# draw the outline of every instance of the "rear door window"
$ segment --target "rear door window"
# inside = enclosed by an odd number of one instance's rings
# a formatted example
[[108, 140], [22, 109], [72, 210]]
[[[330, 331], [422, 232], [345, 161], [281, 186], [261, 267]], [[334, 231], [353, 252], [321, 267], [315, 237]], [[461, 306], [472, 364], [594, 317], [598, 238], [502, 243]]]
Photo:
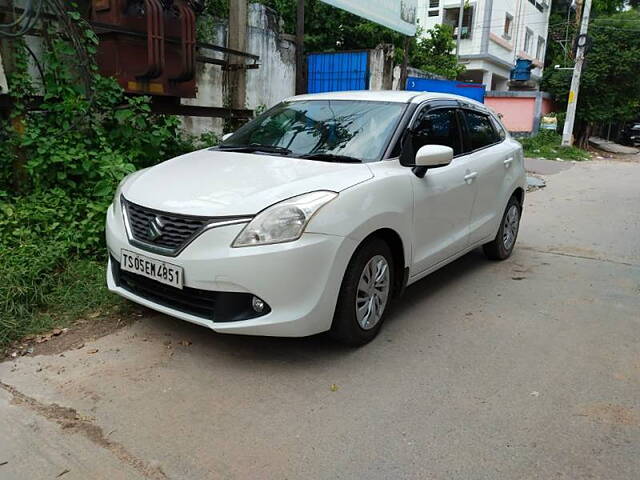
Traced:
[[468, 134], [468, 143], [467, 148], [471, 151], [477, 150], [500, 142], [501, 140], [500, 136], [495, 129], [489, 115], [474, 111], [466, 110], [464, 112]]

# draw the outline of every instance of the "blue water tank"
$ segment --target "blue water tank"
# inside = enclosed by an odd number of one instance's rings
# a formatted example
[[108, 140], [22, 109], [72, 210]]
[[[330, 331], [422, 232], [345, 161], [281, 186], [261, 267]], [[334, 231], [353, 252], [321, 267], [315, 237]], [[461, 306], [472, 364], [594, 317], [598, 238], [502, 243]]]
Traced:
[[531, 71], [535, 68], [532, 64], [531, 60], [522, 59], [518, 59], [514, 68], [511, 70], [510, 79], [516, 81], [526, 81], [530, 80], [531, 75]]

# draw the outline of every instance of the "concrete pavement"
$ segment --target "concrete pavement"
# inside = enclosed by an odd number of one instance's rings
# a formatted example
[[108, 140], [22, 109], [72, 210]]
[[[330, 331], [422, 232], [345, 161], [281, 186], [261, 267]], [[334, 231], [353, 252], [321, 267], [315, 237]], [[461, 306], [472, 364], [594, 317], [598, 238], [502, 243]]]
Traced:
[[60, 355], [29, 357], [0, 364], [0, 479], [49, 479], [68, 469], [61, 479], [110, 478], [233, 479], [640, 479], [640, 163], [584, 162], [547, 177], [547, 188], [528, 194], [518, 247], [510, 260], [495, 264], [476, 251], [409, 288], [376, 341], [356, 351], [338, 346], [321, 336], [307, 339], [279, 339], [224, 336], [151, 312], [143, 320], [75, 350]]

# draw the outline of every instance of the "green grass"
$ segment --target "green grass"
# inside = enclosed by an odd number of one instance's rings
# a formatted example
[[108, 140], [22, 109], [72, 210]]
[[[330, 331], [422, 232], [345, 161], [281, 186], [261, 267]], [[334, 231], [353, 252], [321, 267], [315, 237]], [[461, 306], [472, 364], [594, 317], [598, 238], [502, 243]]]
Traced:
[[[12, 258], [4, 252], [0, 255], [0, 353], [11, 343], [27, 335], [43, 333], [57, 327], [63, 327], [89, 313], [107, 315], [126, 310], [126, 304], [123, 300], [109, 292], [106, 287], [106, 262], [73, 257], [52, 262], [50, 252], [44, 252], [39, 256], [34, 256], [32, 251], [18, 253], [13, 249], [9, 249], [16, 255]], [[30, 263], [22, 265], [20, 262], [25, 260]], [[35, 277], [32, 273], [34, 270], [39, 273]]]
[[567, 160], [581, 161], [590, 159], [590, 155], [587, 151], [574, 147], [561, 147], [561, 136], [552, 131], [546, 130], [542, 130], [536, 136], [527, 138], [520, 139], [524, 149], [524, 153], [525, 157], [544, 158], [554, 160], [560, 159]]
[[56, 327], [63, 327], [90, 313], [92, 318], [99, 322], [101, 314], [107, 316], [126, 303], [118, 297], [109, 293], [106, 287], [106, 261], [103, 230], [104, 216], [84, 207], [91, 203], [91, 199], [69, 194], [60, 189], [38, 191], [20, 196], [0, 193], [0, 355], [9, 344], [27, 335], [43, 333]]

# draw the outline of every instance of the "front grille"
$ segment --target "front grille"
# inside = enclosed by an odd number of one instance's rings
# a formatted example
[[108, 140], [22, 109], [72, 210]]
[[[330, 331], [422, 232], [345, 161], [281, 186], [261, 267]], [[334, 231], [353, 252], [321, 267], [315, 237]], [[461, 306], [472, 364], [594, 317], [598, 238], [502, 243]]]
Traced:
[[179, 289], [156, 281], [134, 273], [122, 270], [118, 261], [111, 255], [112, 273], [116, 284], [120, 287], [137, 296], [172, 309], [205, 319], [217, 322], [230, 322], [251, 319], [270, 313], [271, 309], [267, 304], [264, 310], [259, 313], [254, 311], [251, 307], [252, 295], [248, 293], [212, 291], [185, 287]]
[[[139, 241], [174, 252], [180, 249], [201, 232], [203, 228], [214, 220], [213, 218], [180, 215], [152, 210], [122, 199], [126, 209], [132, 236]], [[156, 237], [152, 235], [151, 223], [157, 220], [161, 226], [160, 235]]]

